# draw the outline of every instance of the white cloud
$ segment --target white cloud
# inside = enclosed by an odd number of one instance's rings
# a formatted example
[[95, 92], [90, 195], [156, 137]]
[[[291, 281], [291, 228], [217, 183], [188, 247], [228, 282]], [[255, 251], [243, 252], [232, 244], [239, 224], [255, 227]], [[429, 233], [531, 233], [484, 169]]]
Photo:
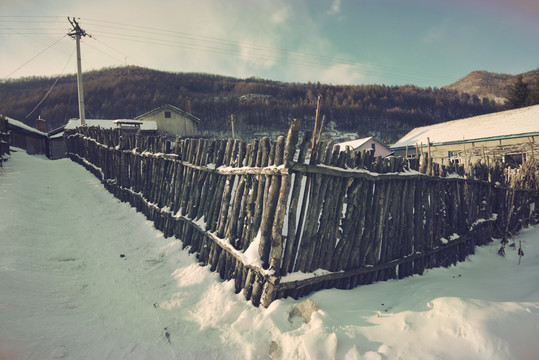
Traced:
[[446, 18], [444, 21], [435, 26], [428, 29], [422, 37], [421, 42], [428, 45], [443, 42], [446, 37], [448, 33], [449, 27], [449, 22]]
[[335, 15], [340, 13], [341, 11], [341, 0], [334, 0], [329, 11], [328, 12], [329, 15]]
[[322, 71], [319, 76], [320, 82], [328, 84], [357, 84], [364, 83], [367, 77], [366, 76], [362, 64], [356, 64], [353, 65], [349, 64], [338, 64], [330, 67]]
[[279, 62], [280, 56], [278, 52], [273, 49], [273, 44], [271, 43], [264, 44], [259, 42], [255, 45], [250, 42], [242, 42], [240, 45], [240, 58], [250, 65], [254, 65], [259, 68], [267, 69], [275, 65]]
[[291, 9], [289, 5], [280, 8], [272, 14], [270, 18], [272, 23], [275, 24], [283, 24], [289, 19], [290, 15], [290, 11]]
[[[107, 0], [95, 0], [92, 4], [70, 0], [58, 0], [46, 10], [54, 14], [64, 13], [80, 18], [81, 27], [95, 38], [84, 38], [82, 50], [84, 72], [105, 67], [129, 65], [143, 66], [164, 71], [183, 72], [202, 72], [241, 77], [255, 76], [279, 79], [283, 81], [323, 81], [338, 83], [359, 80], [357, 73], [351, 76], [336, 65], [326, 69], [312, 56], [295, 56], [294, 54], [317, 54], [328, 57], [334, 46], [319, 30], [319, 26], [304, 8], [306, 3], [289, 3], [285, 0], [260, 0], [255, 3], [249, 0], [236, 0], [233, 7], [219, 0], [209, 0], [198, 2], [183, 0], [160, 0], [158, 4], [149, 4], [143, 0], [119, 1], [111, 3]], [[39, 57], [39, 61], [34, 62], [16, 73], [14, 77], [55, 73], [59, 74], [74, 46], [74, 41], [65, 39], [63, 53], [52, 51], [49, 58]], [[27, 40], [29, 49], [24, 55], [14, 56], [15, 63], [6, 64], [6, 59], [0, 61], [0, 68], [14, 70], [18, 64], [32, 56], [35, 43]], [[58, 17], [57, 27], [70, 28], [66, 17]], [[332, 2], [332, 13], [340, 12], [340, 0]], [[76, 67], [69, 65], [65, 73], [74, 73]], [[15, 52], [20, 52], [24, 44], [19, 43]], [[54, 41], [47, 40], [42, 47]], [[6, 49], [8, 44], [2, 44]]]
[[368, 76], [364, 70], [364, 66], [360, 64], [336, 64], [327, 67], [298, 65], [289, 65], [283, 69], [279, 69], [279, 73], [284, 75], [290, 82], [319, 82], [324, 84], [341, 85], [372, 83], [376, 82]]

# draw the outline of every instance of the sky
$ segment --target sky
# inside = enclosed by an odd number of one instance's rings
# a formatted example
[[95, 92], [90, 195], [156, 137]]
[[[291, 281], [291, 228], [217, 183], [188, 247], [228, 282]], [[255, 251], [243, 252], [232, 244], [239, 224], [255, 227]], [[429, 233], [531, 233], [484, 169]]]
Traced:
[[[167, 238], [131, 206], [113, 197], [95, 176], [69, 159], [49, 160], [42, 156], [30, 156], [20, 149], [13, 149], [11, 157], [0, 169], [0, 354], [1, 360], [46, 359], [94, 360], [191, 359], [360, 360], [413, 359], [536, 360], [539, 352], [539, 284], [537, 277], [539, 266], [539, 227], [523, 229], [514, 240], [525, 254], [520, 260], [516, 248], [506, 247], [505, 257], [499, 257], [500, 239], [476, 249], [476, 254], [450, 268], [428, 269], [421, 275], [362, 286], [349, 290], [327, 289], [296, 300], [290, 298], [277, 300], [267, 308], [255, 307], [240, 294], [235, 294], [233, 281], [221, 281], [218, 274], [203, 266], [173, 237]], [[310, 321], [294, 314], [294, 308], [309, 299], [319, 308], [311, 314]]]
[[305, 0], [197, 0], [158, 0], [150, 2], [143, 0], [95, 0], [91, 1], [61, 0], [0, 0], [0, 81], [29, 76], [56, 76], [76, 73], [75, 41], [66, 35], [72, 28], [66, 17], [75, 17], [88, 36], [82, 38], [82, 71], [129, 65], [174, 72], [199, 72], [243, 78], [255, 77], [286, 82], [319, 82], [329, 84], [374, 84], [397, 85], [412, 84], [424, 87], [442, 87], [456, 81], [475, 70], [516, 74], [539, 68], [539, 3], [535, 0]]

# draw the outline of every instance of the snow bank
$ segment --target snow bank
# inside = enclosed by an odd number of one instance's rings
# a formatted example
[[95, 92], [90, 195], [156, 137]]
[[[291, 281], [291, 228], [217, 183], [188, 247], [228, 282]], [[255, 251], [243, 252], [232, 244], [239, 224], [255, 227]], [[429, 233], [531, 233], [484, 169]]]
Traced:
[[[19, 151], [0, 170], [0, 341], [0, 359], [348, 359], [535, 359], [539, 349], [539, 284], [536, 279], [539, 268], [539, 228], [524, 230], [517, 240], [522, 242], [525, 255], [520, 266], [516, 249], [506, 248], [506, 257], [497, 256], [499, 243], [476, 249], [478, 254], [452, 268], [428, 270], [424, 275], [364, 286], [351, 290], [323, 290], [300, 300], [287, 299], [275, 301], [267, 309], [254, 307], [240, 294], [235, 294], [233, 281], [223, 282], [206, 267], [199, 266], [194, 256], [181, 249], [181, 242], [173, 238], [165, 238], [139, 213], [104, 190], [100, 182], [80, 166], [66, 159], [51, 161]], [[309, 298], [320, 310], [312, 313], [310, 322], [290, 314], [295, 306]]]

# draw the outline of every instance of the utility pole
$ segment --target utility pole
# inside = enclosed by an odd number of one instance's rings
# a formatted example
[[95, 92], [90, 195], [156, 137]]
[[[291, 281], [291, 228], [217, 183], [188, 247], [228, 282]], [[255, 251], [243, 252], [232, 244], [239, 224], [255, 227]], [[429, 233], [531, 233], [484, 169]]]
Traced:
[[81, 60], [80, 41], [81, 37], [86, 36], [86, 32], [82, 29], [80, 27], [74, 16], [72, 20], [68, 17], [68, 21], [69, 21], [73, 28], [71, 32], [67, 34], [76, 40], [77, 62], [77, 77], [78, 93], [79, 111], [80, 125], [86, 125], [85, 118], [84, 97], [83, 90], [82, 75]]
[[234, 114], [232, 114], [230, 115], [231, 119], [231, 126], [232, 138], [235, 139], [235, 135], [234, 120]]

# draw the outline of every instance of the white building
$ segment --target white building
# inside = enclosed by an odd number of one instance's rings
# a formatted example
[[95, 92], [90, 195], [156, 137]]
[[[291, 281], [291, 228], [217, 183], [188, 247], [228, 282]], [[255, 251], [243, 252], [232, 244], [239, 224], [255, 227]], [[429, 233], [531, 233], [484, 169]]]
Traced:
[[538, 153], [539, 125], [539, 104], [528, 107], [510, 110], [462, 119], [416, 128], [412, 130], [390, 147], [397, 155], [413, 157], [417, 153], [430, 151], [433, 161], [443, 164], [455, 159], [474, 162], [480, 159], [490, 160], [497, 159], [504, 161], [514, 161], [519, 163], [527, 157]]

